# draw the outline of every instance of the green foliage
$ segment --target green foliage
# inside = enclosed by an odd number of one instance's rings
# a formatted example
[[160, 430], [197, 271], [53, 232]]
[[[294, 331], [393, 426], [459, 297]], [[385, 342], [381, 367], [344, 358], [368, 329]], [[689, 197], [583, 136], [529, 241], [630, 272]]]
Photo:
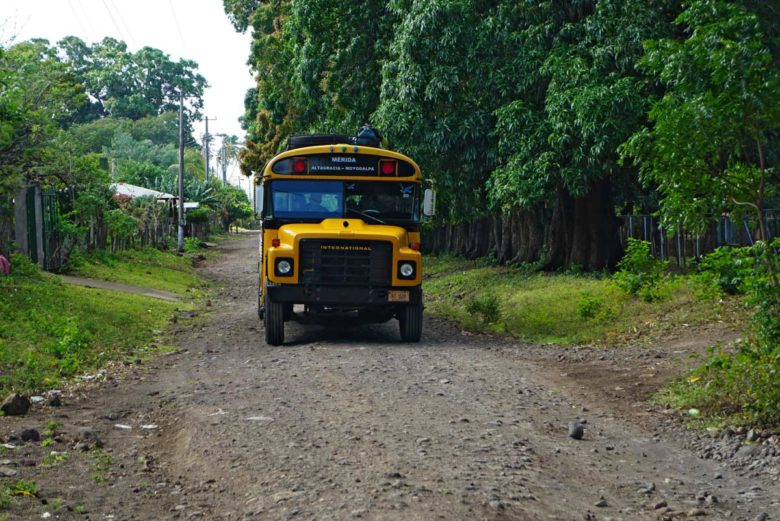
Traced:
[[703, 257], [698, 267], [699, 272], [703, 281], [713, 286], [724, 293], [732, 295], [743, 294], [747, 290], [746, 283], [754, 272], [755, 258], [747, 248], [721, 247]]
[[686, 380], [678, 381], [665, 390], [660, 398], [681, 407], [696, 407], [713, 416], [724, 414], [733, 416], [736, 422], [771, 426], [780, 424], [780, 286], [777, 281], [777, 271], [780, 248], [780, 238], [770, 244], [761, 242], [750, 248], [719, 250], [708, 256], [704, 274], [712, 276], [710, 280], [724, 290], [745, 291], [748, 305], [753, 309], [752, 326], [746, 339], [730, 350], [714, 348], [703, 364], [696, 368]]
[[94, 463], [94, 470], [92, 476], [93, 480], [97, 483], [105, 483], [107, 480], [107, 475], [113, 461], [112, 455], [99, 448], [97, 448], [90, 451], [90, 455], [93, 459]]
[[646, 42], [647, 54], [639, 63], [642, 70], [659, 78], [667, 93], [654, 103], [649, 114], [652, 125], [634, 134], [626, 143], [623, 154], [637, 163], [646, 182], [657, 185], [662, 195], [661, 214], [667, 225], [681, 224], [688, 229], [701, 229], [714, 216], [746, 207], [753, 209], [760, 224], [759, 237], [764, 237], [763, 213], [766, 201], [776, 190], [777, 174], [775, 165], [779, 151], [776, 137], [780, 131], [780, 70], [777, 66], [777, 34], [770, 33], [773, 24], [762, 24], [755, 12], [740, 3], [717, 0], [698, 0], [688, 3], [676, 21], [685, 37], [678, 39], [659, 39]]
[[469, 299], [466, 303], [465, 307], [467, 312], [472, 315], [480, 317], [483, 324], [493, 324], [497, 322], [501, 319], [501, 311], [499, 301], [495, 294], [485, 294], [474, 298]]
[[31, 480], [17, 480], [13, 481], [7, 481], [3, 484], [3, 488], [9, 496], [33, 497], [37, 497], [38, 493], [37, 484]]
[[658, 300], [660, 296], [659, 287], [663, 279], [668, 263], [657, 260], [652, 256], [649, 242], [635, 239], [629, 237], [625, 255], [618, 265], [618, 270], [614, 276], [614, 280], [620, 289], [631, 295], [638, 295], [646, 301], [651, 302]]
[[90, 100], [90, 106], [81, 114], [84, 120], [110, 116], [135, 120], [157, 115], [164, 112], [177, 113], [180, 87], [188, 98], [187, 120], [199, 119], [206, 80], [197, 71], [197, 63], [183, 59], [173, 62], [168, 55], [158, 49], [145, 47], [134, 53], [128, 51], [126, 43], [107, 37], [91, 46], [74, 36], [69, 36], [62, 39], [52, 51], [64, 54], [64, 63], [70, 71], [86, 89]]
[[584, 292], [578, 302], [577, 308], [577, 312], [580, 317], [584, 319], [604, 319], [609, 317], [611, 313], [609, 308], [607, 299], [601, 295], [594, 295], [588, 292]]
[[30, 276], [23, 270], [15, 270], [10, 277], [0, 277], [0, 350], [0, 389], [4, 393], [12, 391], [29, 392], [56, 385], [63, 378], [93, 369], [113, 358], [119, 358], [147, 344], [153, 337], [153, 331], [160, 329], [177, 304], [129, 294], [84, 288], [61, 283], [55, 276], [34, 272]]
[[60, 463], [67, 461], [69, 458], [69, 454], [66, 452], [50, 451], [42, 460], [41, 464], [45, 466], [54, 466]]
[[70, 274], [125, 284], [140, 287], [146, 287], [181, 294], [185, 294], [203, 286], [205, 282], [194, 274], [191, 258], [178, 256], [169, 252], [165, 252], [152, 248], [122, 250], [114, 253], [96, 251], [88, 254], [79, 250], [72, 256], [69, 268]]
[[194, 237], [186, 237], [184, 241], [185, 252], [190, 253], [196, 252], [201, 250], [201, 242], [198, 238]]
[[188, 223], [205, 223], [209, 221], [210, 212], [207, 208], [203, 207], [199, 207], [191, 210], [188, 210], [186, 218]]
[[12, 253], [10, 259], [12, 270], [12, 275], [19, 277], [27, 277], [31, 278], [40, 275], [40, 271], [39, 266], [31, 261], [27, 256], [20, 253]]
[[[702, 301], [695, 295], [695, 285], [685, 277], [679, 277], [675, 284], [664, 283], [662, 290], [664, 299], [650, 303], [619, 290], [609, 277], [538, 273], [528, 267], [486, 266], [474, 261], [453, 257], [429, 257], [425, 261], [424, 291], [426, 298], [426, 312], [457, 320], [466, 330], [505, 333], [527, 342], [541, 343], [616, 345], [632, 345], [656, 340], [671, 332], [678, 333], [680, 329], [720, 321], [734, 328], [745, 324], [744, 306], [728, 297], [720, 301]], [[497, 321], [484, 320], [500, 315]]]

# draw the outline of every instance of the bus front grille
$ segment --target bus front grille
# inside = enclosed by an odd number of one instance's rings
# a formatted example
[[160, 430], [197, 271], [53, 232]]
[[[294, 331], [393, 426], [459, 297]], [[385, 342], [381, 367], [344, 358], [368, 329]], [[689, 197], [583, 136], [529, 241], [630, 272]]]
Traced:
[[304, 239], [300, 241], [300, 283], [307, 284], [377, 287], [391, 285], [392, 263], [392, 243], [383, 241], [355, 241]]

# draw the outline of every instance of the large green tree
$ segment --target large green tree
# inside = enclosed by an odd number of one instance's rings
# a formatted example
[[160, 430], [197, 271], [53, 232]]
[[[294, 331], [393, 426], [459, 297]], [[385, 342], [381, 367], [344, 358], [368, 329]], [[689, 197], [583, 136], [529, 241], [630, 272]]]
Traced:
[[90, 105], [80, 116], [85, 120], [109, 116], [134, 120], [158, 115], [167, 112], [178, 112], [179, 95], [182, 91], [186, 99], [186, 118], [188, 123], [201, 117], [202, 98], [207, 82], [197, 71], [197, 64], [190, 60], [173, 61], [167, 54], [157, 48], [145, 47], [134, 53], [130, 52], [124, 42], [108, 37], [90, 46], [77, 37], [69, 36], [59, 41], [54, 51], [62, 55], [64, 62], [86, 89], [90, 100]]
[[766, 238], [765, 208], [767, 199], [776, 194], [780, 180], [778, 167], [780, 127], [780, 59], [778, 29], [780, 22], [769, 23], [748, 7], [738, 3], [715, 0], [692, 1], [676, 20], [685, 37], [647, 41], [647, 54], [640, 63], [643, 69], [658, 77], [667, 93], [654, 104], [650, 113], [651, 125], [635, 134], [624, 148], [625, 154], [637, 162], [646, 181], [657, 185], [662, 195], [661, 213], [668, 226], [682, 225], [690, 229], [702, 229], [709, 221], [725, 212], [741, 213], [748, 209], [755, 219], [758, 238]]

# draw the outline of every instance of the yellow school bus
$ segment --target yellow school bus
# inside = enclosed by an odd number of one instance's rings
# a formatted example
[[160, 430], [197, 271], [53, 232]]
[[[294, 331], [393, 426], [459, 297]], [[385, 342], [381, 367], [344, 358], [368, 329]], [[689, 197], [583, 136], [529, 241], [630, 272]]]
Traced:
[[336, 135], [311, 135], [289, 138], [286, 150], [269, 161], [256, 179], [256, 208], [263, 222], [260, 244], [258, 314], [264, 321], [266, 342], [271, 345], [283, 344], [285, 321], [339, 323], [380, 322], [397, 318], [402, 341], [418, 342], [422, 332], [422, 261], [420, 239], [421, 210], [427, 215], [433, 215], [433, 191], [422, 191], [420, 167], [407, 156], [375, 146], [358, 145], [353, 137]]

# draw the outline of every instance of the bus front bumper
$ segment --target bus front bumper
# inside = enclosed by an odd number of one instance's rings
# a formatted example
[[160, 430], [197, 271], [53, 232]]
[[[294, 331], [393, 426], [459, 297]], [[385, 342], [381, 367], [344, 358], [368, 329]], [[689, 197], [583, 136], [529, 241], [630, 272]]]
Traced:
[[275, 285], [267, 287], [268, 295], [272, 301], [280, 303], [307, 304], [318, 304], [326, 306], [362, 306], [419, 304], [422, 298], [422, 287], [384, 287], [380, 288], [297, 285]]

